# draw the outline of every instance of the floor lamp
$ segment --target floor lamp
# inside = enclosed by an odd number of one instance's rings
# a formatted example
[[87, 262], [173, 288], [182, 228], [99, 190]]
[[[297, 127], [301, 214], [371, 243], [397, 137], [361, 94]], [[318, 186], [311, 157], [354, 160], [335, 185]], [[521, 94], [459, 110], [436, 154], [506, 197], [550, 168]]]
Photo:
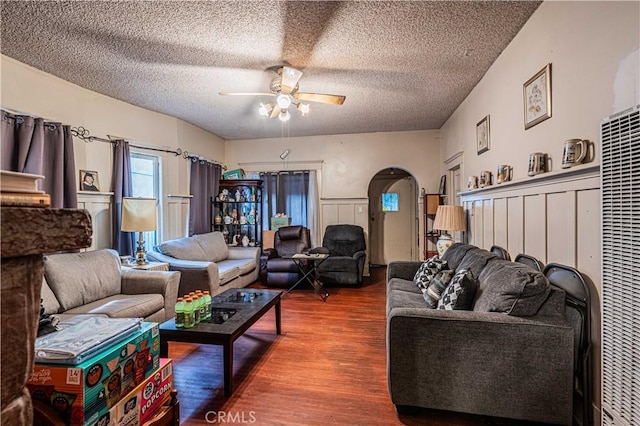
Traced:
[[122, 211], [121, 230], [124, 232], [139, 232], [138, 244], [136, 254], [136, 264], [139, 266], [146, 264], [144, 247], [143, 232], [151, 231], [155, 231], [157, 227], [157, 217], [156, 208], [157, 200], [153, 198], [130, 198], [124, 197], [122, 200]]
[[452, 237], [447, 231], [465, 231], [466, 227], [465, 223], [464, 210], [462, 206], [446, 205], [440, 205], [437, 209], [433, 227], [432, 229], [444, 231], [441, 235], [436, 244], [437, 251], [439, 256], [442, 256], [446, 251], [454, 242]]

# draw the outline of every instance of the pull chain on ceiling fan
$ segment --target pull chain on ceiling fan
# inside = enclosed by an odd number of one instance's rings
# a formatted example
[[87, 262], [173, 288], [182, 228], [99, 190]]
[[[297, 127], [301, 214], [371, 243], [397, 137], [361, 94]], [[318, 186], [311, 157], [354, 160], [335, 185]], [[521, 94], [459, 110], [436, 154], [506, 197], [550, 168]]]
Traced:
[[324, 94], [316, 93], [298, 92], [299, 86], [299, 81], [303, 74], [300, 70], [288, 66], [284, 66], [278, 69], [278, 76], [273, 79], [270, 84], [270, 92], [266, 93], [246, 92], [220, 92], [219, 94], [223, 96], [265, 96], [276, 97], [276, 102], [260, 103], [259, 114], [272, 118], [278, 117], [281, 121], [288, 121], [291, 116], [288, 109], [293, 105], [303, 116], [310, 112], [310, 105], [300, 101], [315, 102], [336, 105], [342, 105], [347, 97], [340, 95]]

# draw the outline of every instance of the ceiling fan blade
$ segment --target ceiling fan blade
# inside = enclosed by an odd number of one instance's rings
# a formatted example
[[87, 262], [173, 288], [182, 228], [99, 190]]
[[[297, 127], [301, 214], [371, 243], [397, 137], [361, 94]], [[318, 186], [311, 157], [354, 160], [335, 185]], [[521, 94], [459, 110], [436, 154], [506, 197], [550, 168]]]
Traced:
[[325, 103], [330, 104], [337, 105], [341, 105], [345, 102], [346, 97], [342, 95], [322, 94], [316, 93], [311, 93], [297, 92], [292, 95], [295, 99], [306, 101]]
[[298, 83], [303, 73], [301, 71], [291, 67], [285, 66], [281, 70], [281, 92], [286, 94], [290, 94], [294, 89]]
[[275, 118], [280, 114], [281, 110], [281, 108], [277, 105], [275, 105], [271, 113], [270, 118]]
[[259, 92], [219, 92], [219, 95], [224, 96], [275, 96], [277, 95], [273, 93]]

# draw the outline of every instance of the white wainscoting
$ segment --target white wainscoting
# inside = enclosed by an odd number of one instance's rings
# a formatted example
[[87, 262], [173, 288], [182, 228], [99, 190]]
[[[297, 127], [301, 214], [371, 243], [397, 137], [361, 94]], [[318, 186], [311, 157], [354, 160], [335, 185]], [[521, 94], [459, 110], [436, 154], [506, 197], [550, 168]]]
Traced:
[[493, 244], [507, 249], [513, 259], [519, 252], [534, 256], [544, 263], [558, 263], [574, 267], [586, 275], [593, 281], [595, 288], [592, 292], [592, 331], [594, 370], [594, 398], [595, 420], [600, 418], [600, 366], [601, 340], [600, 336], [601, 264], [601, 210], [599, 166], [584, 165], [570, 169], [551, 172], [517, 181], [495, 185], [477, 190], [460, 193], [461, 201], [466, 210], [468, 221], [467, 242], [488, 250]]
[[87, 210], [91, 217], [93, 233], [91, 246], [83, 250], [85, 251], [91, 251], [106, 248], [110, 248], [112, 244], [111, 226], [112, 220], [111, 205], [113, 192], [105, 192], [77, 191], [78, 204], [78, 208]]
[[361, 226], [364, 230], [367, 249], [367, 259], [365, 263], [364, 275], [369, 277], [369, 262], [370, 260], [368, 227], [369, 229], [369, 210], [368, 206], [369, 202], [368, 198], [342, 199], [334, 199], [324, 198], [320, 200], [321, 210], [321, 220], [322, 238], [324, 235], [324, 230], [328, 225], [341, 224], [351, 224]]
[[165, 241], [183, 237], [188, 235], [189, 208], [192, 195], [185, 195], [167, 194], [163, 211], [163, 230], [162, 241]]

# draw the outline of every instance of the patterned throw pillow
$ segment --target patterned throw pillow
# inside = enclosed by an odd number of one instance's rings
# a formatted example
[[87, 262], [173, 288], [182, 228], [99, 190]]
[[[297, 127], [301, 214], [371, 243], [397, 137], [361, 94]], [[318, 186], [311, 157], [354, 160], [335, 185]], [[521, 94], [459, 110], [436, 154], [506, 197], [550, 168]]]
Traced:
[[423, 296], [428, 306], [435, 309], [437, 306], [443, 292], [448, 286], [455, 272], [454, 270], [444, 270], [439, 272], [434, 276], [429, 285], [427, 289], [423, 290]]
[[445, 310], [467, 310], [471, 309], [478, 285], [477, 281], [469, 270], [464, 269], [456, 273], [442, 295], [441, 299], [438, 302], [438, 309]]
[[431, 258], [427, 259], [420, 267], [416, 273], [413, 280], [416, 285], [424, 292], [435, 275], [439, 272], [443, 270], [447, 269], [447, 262], [439, 259], [437, 255]]

